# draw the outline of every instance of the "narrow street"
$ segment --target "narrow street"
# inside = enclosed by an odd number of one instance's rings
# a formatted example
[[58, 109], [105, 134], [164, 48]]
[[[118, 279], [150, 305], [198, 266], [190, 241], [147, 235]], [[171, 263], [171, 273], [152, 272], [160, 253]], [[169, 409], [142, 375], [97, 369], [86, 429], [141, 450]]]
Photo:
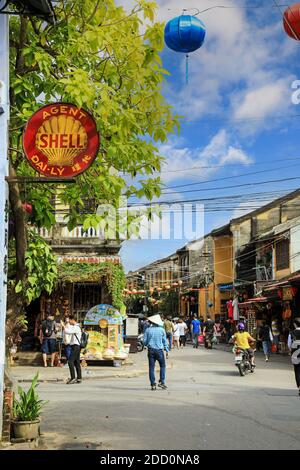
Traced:
[[[149, 389], [147, 375], [125, 379], [87, 380], [83, 383], [70, 386], [63, 384], [42, 383], [39, 387], [40, 397], [49, 401], [42, 418], [42, 449], [96, 449], [100, 450], [135, 449], [155, 449], [159, 450], [186, 449], [278, 449], [300, 449], [299, 425], [300, 415], [299, 397], [295, 388], [293, 371], [288, 357], [275, 357], [267, 364], [259, 357], [255, 374], [240, 377], [233, 363], [233, 354], [220, 350], [206, 351], [202, 349], [195, 350], [189, 345], [185, 350], [173, 351], [168, 361], [167, 382], [169, 389], [153, 391]], [[145, 352], [132, 356], [133, 360], [146, 369], [147, 356]]]

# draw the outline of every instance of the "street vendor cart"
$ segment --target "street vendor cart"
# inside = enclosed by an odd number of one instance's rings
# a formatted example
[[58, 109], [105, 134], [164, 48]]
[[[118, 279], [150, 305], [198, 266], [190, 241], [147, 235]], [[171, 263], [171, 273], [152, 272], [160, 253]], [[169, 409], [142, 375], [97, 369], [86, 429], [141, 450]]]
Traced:
[[89, 335], [88, 343], [86, 348], [83, 352], [83, 358], [87, 361], [102, 361], [113, 360], [123, 361], [127, 359], [129, 352], [129, 348], [123, 343], [123, 323], [127, 315], [120, 313], [117, 309], [110, 305], [105, 304], [101, 304], [95, 306], [88, 311], [84, 320], [84, 329]]

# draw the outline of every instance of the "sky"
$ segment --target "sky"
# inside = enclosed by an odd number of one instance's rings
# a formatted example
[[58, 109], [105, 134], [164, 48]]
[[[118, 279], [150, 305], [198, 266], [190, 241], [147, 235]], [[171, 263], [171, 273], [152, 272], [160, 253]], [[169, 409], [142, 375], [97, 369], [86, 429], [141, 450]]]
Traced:
[[[169, 255], [188, 242], [226, 223], [231, 219], [244, 214], [300, 186], [300, 153], [299, 149], [300, 107], [295, 81], [300, 79], [300, 42], [288, 37], [283, 29], [282, 20], [285, 7], [276, 8], [275, 3], [282, 5], [289, 2], [262, 0], [158, 0], [157, 21], [167, 21], [182, 14], [182, 8], [196, 8], [202, 12], [197, 17], [203, 21], [206, 27], [206, 37], [203, 46], [189, 56], [189, 83], [185, 79], [185, 55], [170, 50], [165, 46], [162, 55], [163, 65], [170, 73], [164, 85], [163, 94], [176, 112], [183, 116], [180, 134], [171, 136], [168, 141], [160, 146], [160, 152], [165, 158], [161, 176], [165, 187], [159, 200], [169, 202], [199, 200], [193, 223], [196, 229], [178, 235], [175, 225], [183, 223], [176, 218], [171, 230], [171, 239], [131, 240], [123, 242], [121, 256], [126, 272], [137, 269], [155, 260]], [[161, 232], [159, 226], [166, 226], [164, 217], [161, 224], [157, 218], [154, 222], [154, 234], [158, 237]], [[128, 10], [132, 4], [131, 0], [119, 0]], [[221, 7], [202, 11], [217, 5]], [[197, 11], [191, 10], [190, 15]]]

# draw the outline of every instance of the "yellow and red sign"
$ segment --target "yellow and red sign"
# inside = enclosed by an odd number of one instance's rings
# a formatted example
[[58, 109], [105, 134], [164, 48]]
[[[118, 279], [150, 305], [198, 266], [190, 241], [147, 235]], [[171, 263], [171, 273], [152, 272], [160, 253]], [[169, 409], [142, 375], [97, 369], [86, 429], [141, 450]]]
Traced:
[[42, 175], [50, 177], [70, 177], [78, 175], [88, 169], [93, 162], [99, 149], [99, 145], [100, 141], [95, 120], [88, 112], [72, 104], [64, 103], [54, 103], [40, 108], [29, 120], [24, 131], [23, 138], [23, 146], [25, 154], [31, 166]]

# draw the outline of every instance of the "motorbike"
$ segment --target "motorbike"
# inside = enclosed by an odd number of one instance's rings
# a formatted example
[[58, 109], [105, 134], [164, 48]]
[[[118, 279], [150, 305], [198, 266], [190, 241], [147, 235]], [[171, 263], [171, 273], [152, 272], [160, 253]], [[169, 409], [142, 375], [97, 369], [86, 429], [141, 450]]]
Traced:
[[215, 334], [213, 333], [215, 332], [206, 332], [204, 338], [204, 345], [206, 349], [212, 349], [213, 345], [216, 344], [217, 344], [217, 339]]
[[248, 373], [253, 373], [254, 371], [254, 367], [251, 363], [251, 359], [247, 350], [245, 350], [237, 346], [234, 346], [233, 351], [235, 355], [235, 364], [239, 371], [240, 376], [245, 376], [247, 372]]
[[138, 334], [137, 343], [137, 350], [138, 352], [142, 352], [144, 348], [144, 344], [143, 340], [144, 338], [144, 334], [140, 334], [139, 336]]

